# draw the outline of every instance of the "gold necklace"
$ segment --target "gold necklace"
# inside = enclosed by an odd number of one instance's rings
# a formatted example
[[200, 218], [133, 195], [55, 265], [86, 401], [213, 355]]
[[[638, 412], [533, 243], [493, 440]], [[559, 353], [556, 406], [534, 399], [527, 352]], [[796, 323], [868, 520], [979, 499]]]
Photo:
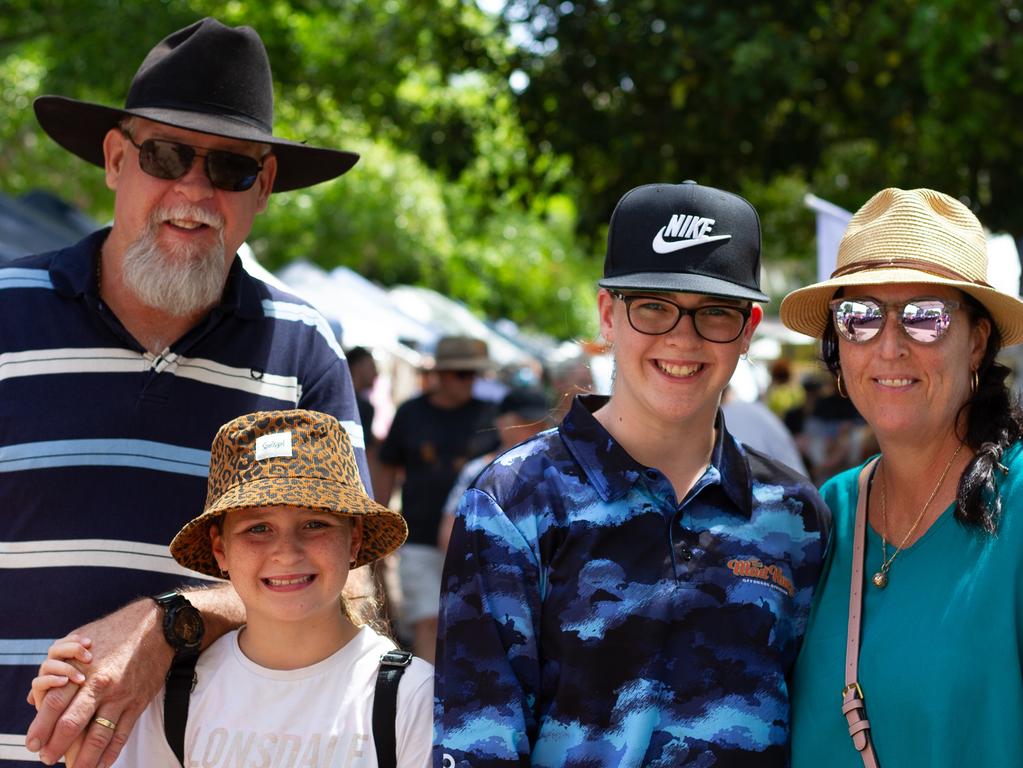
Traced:
[[881, 489], [882, 533], [882, 564], [878, 572], [873, 575], [872, 582], [879, 589], [884, 589], [888, 583], [888, 573], [894, 560], [917, 529], [923, 518], [927, 509], [941, 487], [954, 461], [962, 448], [963, 443], [960, 443], [949, 460], [938, 481], [913, 524], [891, 556], [887, 556], [887, 542], [886, 538], [887, 530], [886, 497], [886, 473], [882, 481]]

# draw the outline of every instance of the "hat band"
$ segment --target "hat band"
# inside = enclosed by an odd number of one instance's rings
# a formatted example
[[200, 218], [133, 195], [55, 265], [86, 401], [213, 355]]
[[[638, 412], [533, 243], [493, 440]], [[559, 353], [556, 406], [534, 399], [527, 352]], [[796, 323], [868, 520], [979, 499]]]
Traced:
[[959, 282], [966, 282], [985, 287], [991, 287], [987, 282], [980, 280], [974, 280], [954, 271], [928, 261], [909, 259], [890, 259], [883, 262], [860, 262], [836, 269], [831, 275], [832, 279], [875, 269], [882, 268], [906, 268], [930, 274]]

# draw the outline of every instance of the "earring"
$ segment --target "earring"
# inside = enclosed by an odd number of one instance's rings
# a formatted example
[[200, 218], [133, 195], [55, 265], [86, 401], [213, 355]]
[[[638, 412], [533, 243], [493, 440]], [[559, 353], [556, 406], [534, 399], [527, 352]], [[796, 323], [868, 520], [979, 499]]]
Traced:
[[848, 399], [848, 395], [843, 385], [842, 381], [841, 370], [836, 375], [836, 389], [839, 395], [843, 398]]
[[225, 579], [229, 579], [229, 574], [228, 570], [220, 569], [220, 574], [221, 578]]
[[971, 394], [976, 394], [979, 388], [980, 381], [979, 380], [979, 374], [977, 370], [973, 370], [971, 380]]

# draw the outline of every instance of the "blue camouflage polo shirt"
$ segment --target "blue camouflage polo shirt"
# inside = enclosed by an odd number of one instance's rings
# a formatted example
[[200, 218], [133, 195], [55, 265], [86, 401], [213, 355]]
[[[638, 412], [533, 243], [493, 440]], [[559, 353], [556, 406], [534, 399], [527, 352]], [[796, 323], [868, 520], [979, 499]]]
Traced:
[[435, 764], [445, 766], [527, 765], [556, 767], [635, 766], [784, 766], [788, 763], [789, 707], [787, 681], [793, 667], [829, 539], [830, 515], [814, 488], [804, 477], [733, 440], [719, 417], [711, 464], [681, 503], [664, 473], [635, 462], [592, 415], [604, 398], [578, 398], [562, 424], [506, 452], [483, 471], [462, 499], [444, 570], [435, 691]]

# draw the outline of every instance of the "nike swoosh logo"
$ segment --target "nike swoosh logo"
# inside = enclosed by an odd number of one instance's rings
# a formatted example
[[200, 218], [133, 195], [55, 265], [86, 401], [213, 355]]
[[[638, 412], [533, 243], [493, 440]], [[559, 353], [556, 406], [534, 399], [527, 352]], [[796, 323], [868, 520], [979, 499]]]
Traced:
[[731, 239], [731, 235], [710, 236], [684, 240], [673, 241], [669, 242], [664, 240], [663, 236], [665, 229], [663, 226], [658, 232], [652, 242], [652, 247], [655, 252], [663, 254], [669, 253], [703, 244]]

